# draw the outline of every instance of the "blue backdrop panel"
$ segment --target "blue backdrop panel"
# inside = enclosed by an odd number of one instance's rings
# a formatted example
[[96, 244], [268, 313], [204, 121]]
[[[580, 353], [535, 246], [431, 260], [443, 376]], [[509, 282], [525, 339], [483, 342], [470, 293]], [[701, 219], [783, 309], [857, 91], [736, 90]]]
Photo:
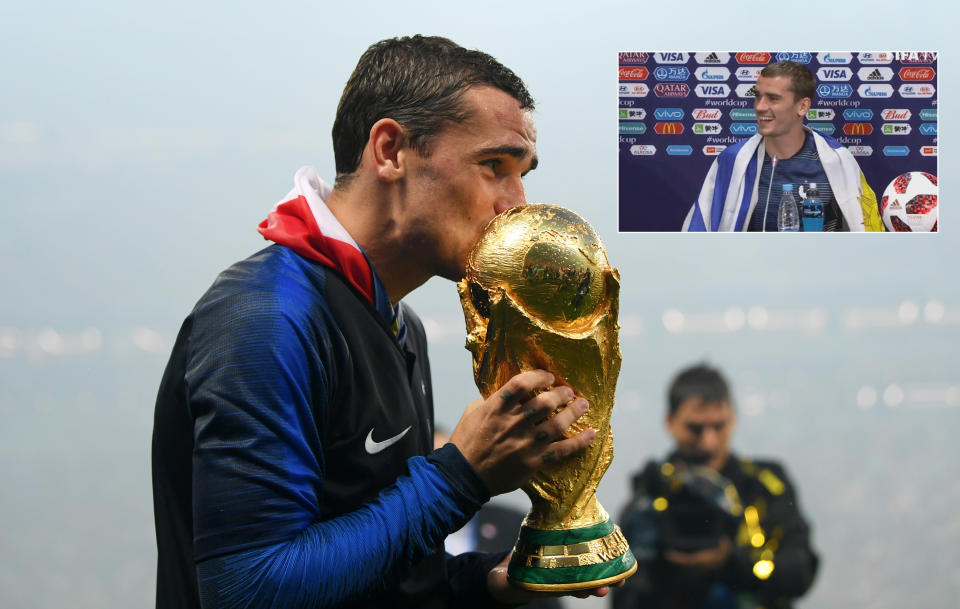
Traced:
[[808, 65], [817, 82], [817, 95], [807, 116], [807, 126], [834, 137], [851, 150], [878, 199], [891, 181], [905, 171], [937, 172], [937, 56], [931, 52], [620, 52], [619, 57], [619, 231], [677, 231], [700, 189], [704, 178], [716, 155], [728, 146], [757, 132], [753, 108], [754, 86], [761, 69], [768, 63], [790, 59]]

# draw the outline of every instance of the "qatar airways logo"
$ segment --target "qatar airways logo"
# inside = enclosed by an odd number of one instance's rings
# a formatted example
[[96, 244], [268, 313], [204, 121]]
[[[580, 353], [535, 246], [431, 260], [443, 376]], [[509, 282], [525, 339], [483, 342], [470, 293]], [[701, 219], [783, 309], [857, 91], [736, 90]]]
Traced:
[[935, 73], [934, 69], [931, 67], [905, 67], [900, 69], [899, 74], [902, 81], [929, 81], [933, 80]]
[[633, 52], [619, 52], [619, 64], [624, 65], [641, 65], [647, 63], [649, 57], [649, 53]]
[[658, 97], [687, 97], [690, 92], [690, 87], [685, 83], [658, 83], [654, 88], [655, 95]]
[[725, 67], [702, 67], [696, 71], [696, 78], [700, 81], [725, 81], [729, 79], [730, 75], [730, 71]]
[[851, 64], [853, 58], [852, 53], [847, 53], [827, 52], [825, 53], [818, 53], [817, 58], [819, 63], [823, 65]]
[[698, 108], [693, 110], [691, 116], [696, 121], [715, 121], [720, 119], [722, 115], [722, 111], [720, 109], [708, 108]]

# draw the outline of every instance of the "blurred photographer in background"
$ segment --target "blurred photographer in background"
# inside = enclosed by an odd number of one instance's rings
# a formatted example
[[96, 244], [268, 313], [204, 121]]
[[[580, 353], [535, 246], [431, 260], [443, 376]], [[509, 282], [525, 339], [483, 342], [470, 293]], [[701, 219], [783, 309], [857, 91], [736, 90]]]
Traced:
[[650, 461], [633, 479], [633, 494], [619, 521], [639, 564], [637, 573], [613, 594], [613, 606], [617, 609], [635, 608], [708, 609], [788, 608], [811, 587], [820, 561], [810, 545], [810, 528], [800, 510], [794, 488], [782, 466], [774, 461], [745, 459], [730, 453], [730, 442], [736, 419], [727, 383], [717, 370], [698, 364], [679, 373], [669, 388], [666, 426], [676, 445], [665, 461]]

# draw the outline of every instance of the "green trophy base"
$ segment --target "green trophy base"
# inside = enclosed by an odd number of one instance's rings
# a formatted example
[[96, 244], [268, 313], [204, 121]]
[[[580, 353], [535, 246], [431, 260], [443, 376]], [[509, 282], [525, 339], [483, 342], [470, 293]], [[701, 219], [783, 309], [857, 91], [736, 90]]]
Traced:
[[620, 529], [608, 519], [602, 523], [583, 528], [562, 530], [543, 530], [522, 526], [508, 570], [508, 578], [514, 586], [529, 590], [551, 592], [566, 592], [594, 588], [615, 583], [632, 575], [636, 570], [637, 564]]

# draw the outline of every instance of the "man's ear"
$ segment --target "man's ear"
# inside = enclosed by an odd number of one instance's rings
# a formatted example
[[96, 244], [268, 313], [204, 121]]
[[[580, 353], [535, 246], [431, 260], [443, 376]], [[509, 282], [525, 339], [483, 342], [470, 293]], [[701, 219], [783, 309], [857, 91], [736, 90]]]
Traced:
[[406, 145], [407, 138], [405, 130], [396, 120], [389, 118], [384, 118], [379, 120], [371, 127], [367, 147], [378, 179], [389, 182], [397, 180], [403, 177], [406, 169], [402, 159], [401, 151]]
[[812, 104], [812, 101], [810, 97], [805, 97], [800, 100], [801, 105], [800, 107], [802, 112], [800, 117], [802, 118], [806, 117], [807, 112], [810, 108]]

